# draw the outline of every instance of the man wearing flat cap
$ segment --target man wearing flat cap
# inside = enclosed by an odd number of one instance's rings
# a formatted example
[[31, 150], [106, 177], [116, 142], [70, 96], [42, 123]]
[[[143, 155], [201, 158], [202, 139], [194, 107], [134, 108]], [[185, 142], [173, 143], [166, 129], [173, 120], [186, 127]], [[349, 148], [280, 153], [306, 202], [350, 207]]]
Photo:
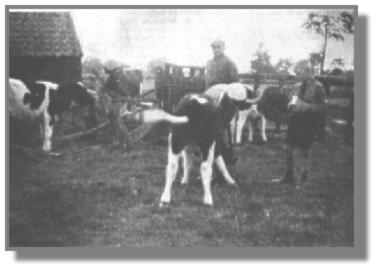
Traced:
[[212, 48], [214, 56], [213, 58], [207, 62], [206, 75], [206, 89], [214, 85], [219, 84], [227, 84], [239, 81], [238, 80], [237, 75], [237, 70], [236, 66], [233, 61], [232, 61], [224, 54], [225, 46], [225, 42], [220, 39], [216, 39], [210, 44]]
[[[229, 84], [238, 81], [237, 74], [238, 74], [236, 66], [233, 61], [232, 61], [224, 54], [225, 44], [224, 40], [216, 39], [210, 44], [212, 48], [214, 56], [213, 59], [209, 60], [207, 64], [206, 73], [206, 89], [218, 84]], [[229, 122], [224, 128], [222, 133], [223, 140], [221, 141], [221, 145], [223, 157], [227, 165], [235, 164], [236, 160], [233, 151], [231, 139], [231, 130]]]

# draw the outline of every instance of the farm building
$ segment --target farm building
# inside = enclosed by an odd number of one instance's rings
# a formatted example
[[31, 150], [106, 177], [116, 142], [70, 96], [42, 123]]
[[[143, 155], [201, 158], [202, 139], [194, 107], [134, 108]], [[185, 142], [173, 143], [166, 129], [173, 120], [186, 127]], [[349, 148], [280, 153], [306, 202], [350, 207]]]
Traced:
[[47, 80], [59, 83], [81, 80], [81, 64], [82, 50], [76, 34], [72, 18], [68, 12], [9, 12], [9, 76], [27, 81], [34, 80]]

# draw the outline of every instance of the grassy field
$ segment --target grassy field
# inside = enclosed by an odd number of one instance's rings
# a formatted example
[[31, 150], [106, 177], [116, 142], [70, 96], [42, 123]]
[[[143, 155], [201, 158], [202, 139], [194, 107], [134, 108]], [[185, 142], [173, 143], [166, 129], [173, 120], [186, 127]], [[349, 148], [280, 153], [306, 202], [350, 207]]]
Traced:
[[311, 154], [311, 174], [307, 183], [298, 189], [280, 184], [274, 184], [269, 181], [279, 176], [284, 168], [283, 134], [278, 136], [270, 133], [270, 142], [265, 145], [244, 144], [236, 149], [238, 163], [230, 169], [239, 185], [239, 190], [233, 189], [220, 180], [215, 180], [212, 187], [214, 208], [202, 206], [203, 189], [200, 182], [194, 176], [189, 184], [183, 187], [178, 180], [174, 183], [171, 208], [159, 209], [158, 204], [164, 184], [164, 174], [167, 156], [165, 144], [144, 143], [134, 147], [129, 153], [105, 146], [91, 146], [78, 142], [61, 147], [64, 156], [58, 157], [47, 157], [36, 154], [31, 155], [11, 148], [9, 168], [9, 246], [91, 246], [119, 247], [126, 246], [254, 246], [354, 246], [353, 190], [353, 146], [344, 143], [340, 131], [330, 126], [326, 143], [316, 143]]

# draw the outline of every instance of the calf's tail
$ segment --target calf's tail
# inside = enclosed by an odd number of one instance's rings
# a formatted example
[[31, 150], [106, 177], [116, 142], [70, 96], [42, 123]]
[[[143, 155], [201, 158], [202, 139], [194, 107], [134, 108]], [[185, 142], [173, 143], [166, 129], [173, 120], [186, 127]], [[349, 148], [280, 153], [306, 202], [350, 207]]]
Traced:
[[160, 109], [149, 109], [151, 110], [147, 110], [143, 111], [143, 117], [144, 123], [150, 123], [167, 122], [175, 125], [184, 124], [189, 122], [189, 118], [186, 116], [175, 116], [164, 111]]

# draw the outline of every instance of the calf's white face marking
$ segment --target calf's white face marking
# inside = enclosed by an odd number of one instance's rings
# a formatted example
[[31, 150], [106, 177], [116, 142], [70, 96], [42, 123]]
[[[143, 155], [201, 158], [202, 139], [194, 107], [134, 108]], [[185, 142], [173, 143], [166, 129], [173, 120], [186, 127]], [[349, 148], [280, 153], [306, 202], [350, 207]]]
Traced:
[[297, 105], [299, 103], [299, 99], [298, 95], [293, 95], [292, 98], [288, 104], [288, 108], [290, 109], [290, 107]]

